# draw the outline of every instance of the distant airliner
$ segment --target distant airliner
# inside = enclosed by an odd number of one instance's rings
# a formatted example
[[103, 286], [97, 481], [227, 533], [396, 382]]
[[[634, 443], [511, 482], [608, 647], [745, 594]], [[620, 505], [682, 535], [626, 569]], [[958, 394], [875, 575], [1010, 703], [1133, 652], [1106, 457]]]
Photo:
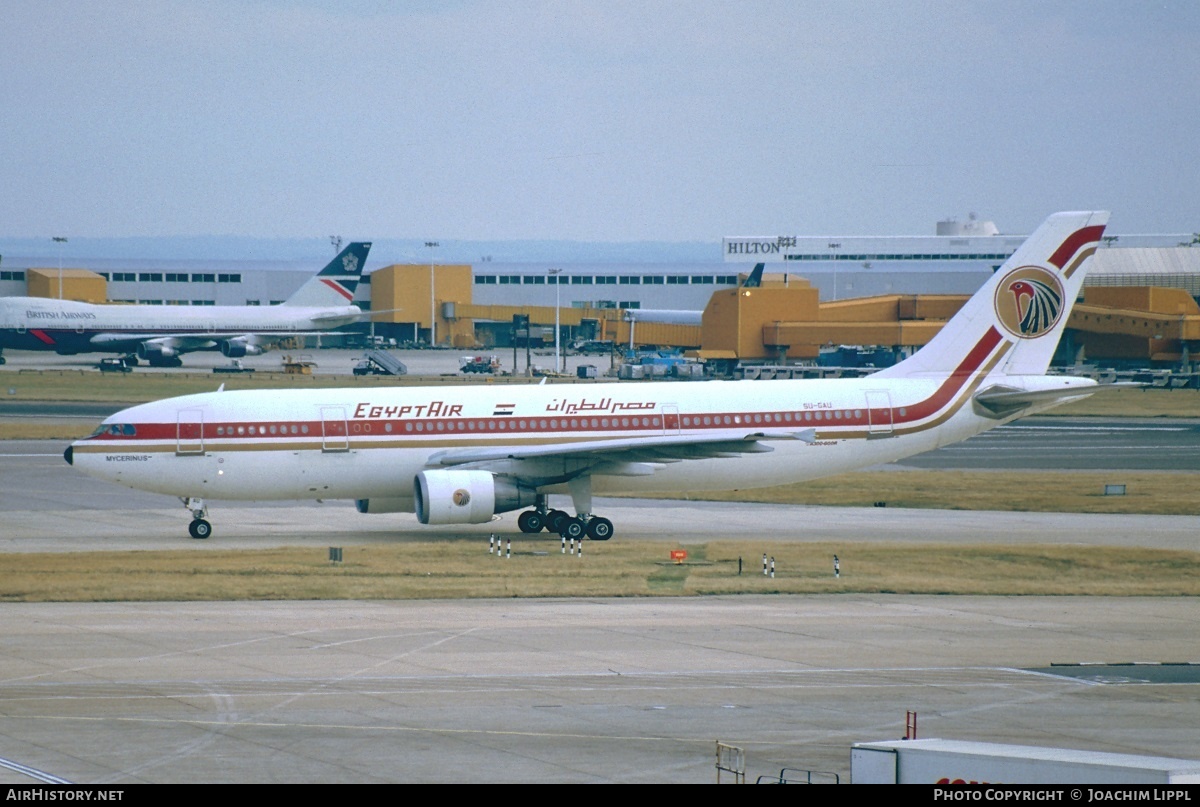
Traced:
[[364, 313], [351, 302], [372, 243], [358, 242], [349, 245], [322, 270], [283, 303], [269, 306], [95, 305], [76, 301], [31, 297], [0, 297], [0, 349], [52, 351], [66, 355], [94, 352], [128, 354], [127, 363], [135, 365], [140, 357], [154, 366], [181, 366], [180, 354], [215, 349], [232, 358], [259, 354], [282, 338], [328, 331], [361, 320]]
[[[354, 499], [362, 513], [415, 512], [421, 524], [486, 523], [502, 512], [523, 509], [516, 526], [529, 533], [545, 529], [573, 538], [609, 539], [614, 524], [593, 512], [593, 493], [724, 490], [776, 485], [836, 474], [921, 453], [1096, 391], [1095, 381], [1045, 374], [1109, 215], [1103, 211], [1053, 214], [928, 343], [910, 358], [873, 375], [859, 379], [616, 383], [585, 385], [414, 387], [280, 391], [221, 391], [174, 398], [129, 408], [106, 419], [93, 435], [68, 447], [64, 459], [88, 474], [142, 490], [178, 496], [193, 516], [189, 533], [199, 539], [211, 535], [205, 500]], [[576, 515], [549, 508], [548, 495], [569, 494]]]

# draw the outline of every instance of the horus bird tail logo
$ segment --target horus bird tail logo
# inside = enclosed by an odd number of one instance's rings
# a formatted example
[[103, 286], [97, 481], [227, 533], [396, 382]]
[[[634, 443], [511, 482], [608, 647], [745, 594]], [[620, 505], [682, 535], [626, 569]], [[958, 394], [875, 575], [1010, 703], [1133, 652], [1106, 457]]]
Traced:
[[996, 302], [997, 316], [1002, 326], [1012, 334], [1020, 338], [1037, 338], [1054, 328], [1063, 311], [1064, 290], [1061, 283], [1057, 277], [1041, 267], [1027, 266], [1014, 271], [999, 285]]
[[1081, 291], [1087, 262], [1098, 246], [1108, 219], [1107, 211], [1079, 211], [1053, 214], [1026, 240], [933, 339], [909, 359], [875, 374], [882, 378], [946, 376], [978, 378], [978, 383], [991, 376], [1032, 376], [1045, 374], [1066, 324], [1071, 308]]

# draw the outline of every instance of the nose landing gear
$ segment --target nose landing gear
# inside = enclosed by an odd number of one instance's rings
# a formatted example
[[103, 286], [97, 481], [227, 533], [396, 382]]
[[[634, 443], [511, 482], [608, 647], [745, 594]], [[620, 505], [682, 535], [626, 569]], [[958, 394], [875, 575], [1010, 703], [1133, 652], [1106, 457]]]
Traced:
[[201, 540], [209, 538], [212, 533], [212, 526], [207, 519], [207, 511], [203, 498], [180, 498], [184, 505], [194, 516], [188, 528], [189, 533], [192, 538]]

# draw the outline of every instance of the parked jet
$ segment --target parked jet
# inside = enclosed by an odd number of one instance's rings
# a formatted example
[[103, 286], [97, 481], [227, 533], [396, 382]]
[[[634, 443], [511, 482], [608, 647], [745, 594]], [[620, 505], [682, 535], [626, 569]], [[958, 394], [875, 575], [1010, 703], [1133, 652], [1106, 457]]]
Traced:
[[[1052, 215], [923, 349], [895, 366], [860, 379], [624, 383], [277, 391], [221, 391], [168, 399], [129, 408], [107, 419], [92, 436], [68, 447], [64, 459], [86, 473], [141, 490], [176, 495], [193, 514], [190, 533], [199, 539], [211, 534], [205, 500], [354, 499], [362, 513], [415, 512], [422, 524], [484, 523], [507, 511], [522, 509], [516, 525], [530, 534], [544, 528], [575, 538], [609, 539], [614, 525], [593, 512], [593, 493], [716, 490], [767, 486], [833, 475], [934, 449], [1096, 391], [1093, 380], [1045, 374], [1071, 309], [1082, 288], [1085, 262], [1097, 247], [1109, 216], [1103, 212], [1073, 212]], [[576, 514], [549, 508], [550, 494], [569, 494]]]
[[285, 302], [271, 306], [97, 305], [74, 301], [31, 297], [0, 297], [0, 348], [52, 351], [66, 355], [92, 352], [128, 354], [127, 363], [135, 365], [140, 357], [154, 366], [181, 366], [180, 355], [192, 351], [217, 350], [232, 358], [260, 354], [285, 337], [325, 332], [361, 320], [363, 312], [351, 302], [372, 243], [358, 242], [349, 244], [320, 272], [311, 278]]

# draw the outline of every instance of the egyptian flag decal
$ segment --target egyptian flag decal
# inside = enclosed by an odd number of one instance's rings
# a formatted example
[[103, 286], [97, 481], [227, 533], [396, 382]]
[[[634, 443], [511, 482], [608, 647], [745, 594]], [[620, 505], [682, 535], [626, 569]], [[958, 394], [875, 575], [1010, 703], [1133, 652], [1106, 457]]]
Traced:
[[493, 413], [493, 416], [510, 416], [514, 414], [515, 404], [509, 403], [496, 403]]

